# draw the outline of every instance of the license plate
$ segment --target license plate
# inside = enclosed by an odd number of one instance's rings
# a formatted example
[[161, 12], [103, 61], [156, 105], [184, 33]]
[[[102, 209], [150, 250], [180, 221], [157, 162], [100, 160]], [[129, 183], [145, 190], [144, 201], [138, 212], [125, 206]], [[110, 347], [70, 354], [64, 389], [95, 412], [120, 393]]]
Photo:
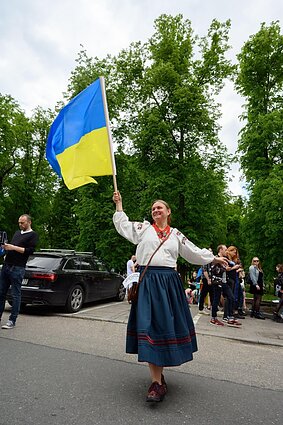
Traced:
[[23, 279], [22, 284], [23, 285], [27, 285], [28, 283], [28, 279]]

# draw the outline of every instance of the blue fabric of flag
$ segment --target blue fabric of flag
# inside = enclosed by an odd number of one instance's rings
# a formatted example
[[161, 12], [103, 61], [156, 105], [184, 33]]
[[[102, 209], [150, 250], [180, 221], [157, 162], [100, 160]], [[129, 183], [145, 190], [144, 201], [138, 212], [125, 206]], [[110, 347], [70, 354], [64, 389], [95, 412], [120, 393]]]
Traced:
[[104, 110], [100, 80], [98, 79], [81, 92], [64, 107], [52, 124], [48, 137], [46, 151], [46, 156], [49, 162], [58, 175], [62, 176], [61, 170], [56, 155], [61, 154], [66, 149], [73, 145], [78, 144], [83, 135], [84, 135], [96, 129], [106, 127], [106, 123]]

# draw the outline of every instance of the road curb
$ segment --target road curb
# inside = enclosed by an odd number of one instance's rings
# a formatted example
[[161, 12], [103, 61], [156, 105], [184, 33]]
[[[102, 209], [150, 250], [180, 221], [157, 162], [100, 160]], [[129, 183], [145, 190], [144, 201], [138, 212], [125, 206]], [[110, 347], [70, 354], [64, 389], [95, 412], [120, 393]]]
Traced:
[[128, 320], [123, 321], [118, 319], [108, 319], [100, 317], [84, 316], [81, 315], [79, 316], [71, 314], [58, 314], [58, 316], [75, 319], [87, 320], [94, 321], [110, 322], [110, 323], [127, 324]]
[[197, 330], [196, 335], [200, 335], [209, 336], [227, 339], [236, 341], [255, 345], [255, 344], [260, 345], [270, 346], [283, 347], [283, 340], [281, 344], [281, 342], [274, 342], [252, 339], [245, 338], [235, 337], [224, 335], [214, 334], [209, 332], [203, 331], [198, 331]]
[[[283, 342], [270, 341], [266, 341], [259, 339], [252, 339], [236, 336], [235, 337], [213, 333], [214, 332], [205, 331], [196, 329], [196, 334], [199, 335], [215, 337], [227, 339], [233, 341], [237, 341], [243, 343], [257, 345], [271, 346], [278, 347], [283, 347]], [[115, 323], [125, 325], [127, 324], [127, 320], [123, 321], [118, 319], [109, 319], [102, 317], [97, 317], [80, 315], [80, 316], [72, 314], [60, 314], [60, 316], [68, 318], [84, 320], [98, 321], [100, 322]]]

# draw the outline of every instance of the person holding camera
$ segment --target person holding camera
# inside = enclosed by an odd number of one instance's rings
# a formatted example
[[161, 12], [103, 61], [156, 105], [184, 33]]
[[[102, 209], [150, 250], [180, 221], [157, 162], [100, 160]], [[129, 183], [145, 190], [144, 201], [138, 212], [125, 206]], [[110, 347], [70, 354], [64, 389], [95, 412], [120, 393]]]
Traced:
[[[218, 320], [217, 313], [221, 295], [222, 293], [227, 305], [227, 325], [235, 327], [241, 326], [241, 322], [240, 322], [233, 317], [233, 312], [234, 296], [232, 290], [227, 282], [227, 277], [226, 266], [225, 268], [220, 264], [217, 263], [211, 266], [211, 279], [213, 287], [213, 295], [212, 312], [212, 316], [210, 322], [213, 325], [220, 326], [224, 326], [224, 323]], [[217, 246], [218, 257], [225, 257], [227, 249], [226, 245], [221, 245]]]
[[12, 311], [6, 324], [2, 326], [2, 329], [11, 329], [15, 327], [16, 321], [19, 313], [21, 302], [21, 286], [25, 271], [25, 267], [29, 256], [34, 252], [38, 240], [38, 236], [36, 232], [31, 229], [31, 218], [27, 213], [20, 216], [18, 221], [20, 230], [16, 231], [10, 243], [5, 243], [1, 246], [5, 251], [5, 258], [0, 277], [0, 321], [5, 307], [6, 297], [9, 288], [11, 285], [12, 305]]

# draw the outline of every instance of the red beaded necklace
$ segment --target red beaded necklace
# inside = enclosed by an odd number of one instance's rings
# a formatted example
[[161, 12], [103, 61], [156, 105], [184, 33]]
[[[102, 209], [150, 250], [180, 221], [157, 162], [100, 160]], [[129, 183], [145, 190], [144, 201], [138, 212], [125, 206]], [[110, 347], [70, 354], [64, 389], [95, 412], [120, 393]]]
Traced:
[[156, 232], [158, 237], [162, 240], [168, 237], [170, 233], [170, 227], [168, 224], [162, 231], [154, 222], [152, 225], [154, 228]]

